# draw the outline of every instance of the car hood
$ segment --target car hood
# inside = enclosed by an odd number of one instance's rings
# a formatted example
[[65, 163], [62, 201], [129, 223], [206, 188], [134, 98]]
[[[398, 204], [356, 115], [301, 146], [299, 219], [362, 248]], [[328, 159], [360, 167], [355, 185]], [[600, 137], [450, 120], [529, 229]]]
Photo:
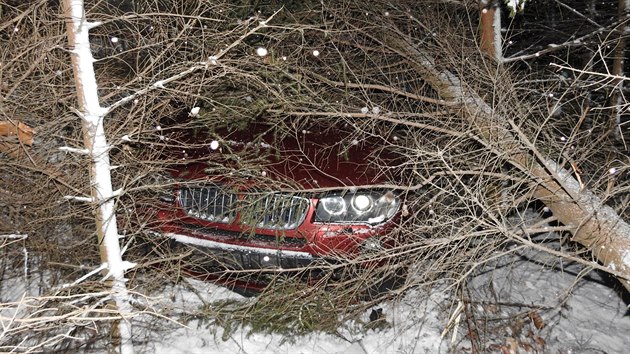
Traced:
[[[202, 148], [187, 152], [187, 156], [194, 156], [196, 160], [204, 161], [176, 167], [172, 173], [175, 178], [184, 179], [196, 179], [210, 177], [231, 181], [238, 179], [246, 179], [248, 185], [259, 184], [280, 183], [282, 187], [300, 188], [304, 189], [335, 188], [381, 184], [386, 181], [375, 159], [375, 153], [379, 143], [373, 139], [357, 139], [339, 129], [321, 129], [314, 127], [286, 134], [278, 134], [277, 131], [266, 125], [252, 125], [247, 130], [221, 131], [203, 138], [196, 137], [196, 144]], [[380, 161], [392, 160], [380, 154]]]

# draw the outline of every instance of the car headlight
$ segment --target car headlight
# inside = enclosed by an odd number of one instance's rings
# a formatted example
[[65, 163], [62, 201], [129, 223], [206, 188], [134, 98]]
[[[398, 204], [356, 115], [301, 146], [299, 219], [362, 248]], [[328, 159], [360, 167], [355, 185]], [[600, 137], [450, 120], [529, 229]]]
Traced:
[[361, 223], [373, 225], [379, 224], [388, 220], [395, 215], [399, 208], [400, 204], [399, 198], [392, 191], [364, 190], [360, 190], [355, 192], [342, 192], [330, 193], [319, 199], [316, 210], [315, 217], [315, 222], [346, 223]]

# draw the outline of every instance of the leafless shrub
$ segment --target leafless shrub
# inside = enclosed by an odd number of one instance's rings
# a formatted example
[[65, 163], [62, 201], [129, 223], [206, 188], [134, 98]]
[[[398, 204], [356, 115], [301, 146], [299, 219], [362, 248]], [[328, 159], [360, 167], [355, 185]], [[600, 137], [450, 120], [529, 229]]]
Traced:
[[[225, 307], [226, 311], [208, 312], [221, 324], [250, 322], [253, 314], [268, 314], [252, 327], [295, 334], [315, 329], [334, 331], [335, 326], [381, 300], [400, 294], [411, 287], [445, 283], [454, 289], [464, 289], [467, 279], [488, 262], [525, 246], [582, 260], [582, 249], [569, 253], [530, 241], [530, 236], [550, 227], [553, 216], [533, 225], [520, 216], [524, 208], [534, 203], [530, 193], [537, 183], [526, 172], [507, 165], [502, 157], [513, 153], [498, 142], [481, 139], [475, 132], [478, 127], [462, 117], [462, 107], [443, 100], [415, 68], [412, 56], [389, 43], [388, 36], [398, 36], [436, 54], [436, 64], [457, 74], [468, 91], [480, 93], [498, 115], [510, 118], [539, 154], [550, 156], [574, 171], [588, 187], [597, 192], [627, 218], [628, 158], [604, 133], [606, 127], [596, 111], [583, 103], [596, 75], [576, 70], [570, 84], [548, 81], [550, 73], [516, 76], [509, 66], [499, 67], [479, 55], [475, 39], [475, 2], [425, 1], [432, 11], [418, 11], [411, 2], [330, 3], [308, 2], [283, 9], [261, 32], [245, 36], [257, 22], [280, 9], [276, 4], [234, 7], [227, 3], [199, 4], [190, 1], [163, 1], [155, 2], [104, 1], [90, 9], [90, 15], [104, 23], [91, 32], [102, 99], [110, 103], [128, 96], [107, 119], [115, 184], [125, 192], [116, 201], [127, 254], [138, 266], [130, 276], [132, 286], [148, 292], [160, 290], [149, 274], [159, 273], [175, 282], [190, 265], [190, 250], [173, 252], [162, 238], [152, 235], [151, 212], [159, 193], [169, 193], [174, 186], [164, 178], [173, 165], [191, 162], [173, 156], [174, 151], [192, 151], [204, 146], [185, 137], [186, 131], [213, 131], [226, 126], [244, 127], [251, 121], [264, 119], [276, 127], [278, 138], [301, 131], [306, 125], [347, 126], [348, 134], [341, 146], [368, 138], [381, 142], [372, 160], [391, 181], [390, 187], [404, 195], [407, 213], [391, 236], [396, 241], [391, 249], [319, 267], [317, 277], [305, 277], [305, 271], [265, 275], [272, 282], [256, 301]], [[60, 147], [81, 148], [79, 126], [69, 110], [73, 103], [72, 79], [59, 9], [47, 1], [18, 4], [1, 2], [3, 56], [0, 60], [1, 120], [22, 121], [37, 130], [35, 143], [14, 156], [2, 152], [0, 168], [0, 234], [29, 234], [19, 245], [29, 252], [30, 271], [43, 273], [42, 294], [52, 294], [58, 285], [72, 282], [99, 266], [91, 209], [80, 203], [63, 200], [66, 195], [89, 195], [86, 160], [59, 151]], [[54, 297], [30, 298], [23, 303], [32, 307], [2, 339], [19, 349], [74, 348], [75, 342], [90, 343], [91, 311], [100, 312], [98, 321], [111, 319], [100, 286], [89, 282]], [[218, 62], [159, 87], [154, 83], [186, 71], [233, 43], [238, 43]], [[50, 341], [41, 346], [18, 344], [26, 323], [37, 323], [37, 335]], [[404, 274], [405, 280], [388, 293], [369, 292], [376, 284]], [[23, 265], [18, 256], [12, 264], [3, 257], [5, 273], [20, 274]], [[257, 161], [244, 159], [239, 168], [255, 176]], [[224, 160], [196, 157], [218, 169], [225, 168]], [[280, 314], [299, 319], [282, 328]], [[194, 106], [202, 107], [199, 116], [183, 119]], [[16, 309], [17, 304], [3, 298], [3, 309]], [[14, 243], [1, 252], [21, 253]], [[267, 56], [254, 55], [258, 47], [266, 48]], [[396, 154], [396, 163], [385, 163], [388, 154]], [[561, 101], [542, 94], [552, 91]], [[146, 253], [147, 242], [156, 254]], [[80, 308], [73, 301], [82, 295]], [[567, 233], [561, 224], [555, 231]], [[100, 339], [107, 335], [93, 332]]]

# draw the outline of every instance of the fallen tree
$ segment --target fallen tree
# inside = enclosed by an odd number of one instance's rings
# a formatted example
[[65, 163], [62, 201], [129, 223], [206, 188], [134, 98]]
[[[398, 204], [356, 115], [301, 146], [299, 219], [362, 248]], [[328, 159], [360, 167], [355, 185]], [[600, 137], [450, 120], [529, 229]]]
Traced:
[[[471, 134], [476, 134], [480, 140], [492, 147], [497, 152], [502, 151], [501, 157], [517, 168], [528, 173], [536, 185], [533, 191], [533, 197], [545, 203], [559, 222], [570, 227], [573, 236], [572, 240], [581, 244], [590, 249], [594, 257], [605, 266], [606, 271], [617, 276], [626, 288], [630, 291], [630, 225], [596, 195], [583, 185], [571, 172], [564, 168], [557, 162], [544, 156], [519, 128], [512, 118], [500, 115], [473, 90], [467, 86], [452, 72], [438, 69], [435, 59], [430, 53], [416, 48], [401, 35], [397, 37], [388, 35], [381, 43], [406, 57], [419, 75], [430, 84], [446, 102], [457, 104], [461, 107], [460, 113], [477, 129]], [[401, 31], [391, 31], [399, 35]]]

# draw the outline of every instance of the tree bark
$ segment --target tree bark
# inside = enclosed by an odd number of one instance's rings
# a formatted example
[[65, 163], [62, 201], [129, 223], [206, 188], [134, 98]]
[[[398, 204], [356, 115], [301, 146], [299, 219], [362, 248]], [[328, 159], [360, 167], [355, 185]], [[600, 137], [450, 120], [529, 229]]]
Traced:
[[571, 173], [560, 166], [554, 161], [542, 156], [536, 149], [508, 118], [497, 115], [490, 106], [471, 90], [467, 90], [457, 76], [446, 70], [438, 70], [434, 59], [430, 54], [411, 45], [401, 38], [388, 37], [386, 42], [401, 54], [408, 58], [420, 76], [435, 89], [444, 100], [461, 104], [462, 108], [461, 114], [475, 126], [480, 137], [497, 151], [503, 152], [502, 157], [517, 168], [527, 172], [536, 183], [534, 197], [545, 203], [553, 213], [557, 220], [572, 228], [573, 240], [589, 248], [594, 257], [616, 275], [625, 287], [630, 291], [630, 225], [596, 195], [584, 187]]
[[[612, 70], [611, 74], [617, 77], [622, 77], [624, 74], [623, 70], [625, 58], [626, 41], [626, 37], [630, 31], [630, 25], [623, 20], [630, 14], [630, 0], [618, 0], [618, 11], [617, 16], [620, 23], [619, 38], [615, 47]], [[612, 108], [610, 126], [614, 133], [613, 134], [617, 140], [622, 140], [622, 134], [620, 126], [621, 122], [621, 107], [624, 103], [623, 98], [623, 94], [624, 81], [618, 78], [614, 78], [611, 83], [612, 91], [609, 102]]]
[[106, 111], [100, 104], [89, 39], [89, 29], [95, 27], [96, 23], [88, 22], [85, 13], [83, 0], [64, 0], [64, 12], [66, 16], [68, 41], [71, 49], [71, 57], [78, 100], [79, 114], [82, 120], [84, 144], [88, 155], [91, 159], [90, 175], [92, 202], [95, 206], [96, 224], [101, 262], [107, 265], [107, 276], [111, 277], [112, 295], [115, 305], [123, 318], [117, 326], [120, 338], [119, 352], [123, 354], [133, 354], [131, 326], [125, 317], [130, 315], [132, 311], [129, 301], [129, 295], [125, 284], [124, 271], [134, 265], [122, 260], [122, 254], [119, 241], [115, 211], [115, 200], [116, 194], [112, 188], [111, 169], [109, 154], [110, 147], [107, 142], [103, 123]]
[[482, 53], [483, 53], [499, 62], [502, 60], [502, 47], [501, 24], [501, 10], [494, 0], [480, 0], [479, 4], [480, 12], [480, 29], [479, 34], [480, 46]]

